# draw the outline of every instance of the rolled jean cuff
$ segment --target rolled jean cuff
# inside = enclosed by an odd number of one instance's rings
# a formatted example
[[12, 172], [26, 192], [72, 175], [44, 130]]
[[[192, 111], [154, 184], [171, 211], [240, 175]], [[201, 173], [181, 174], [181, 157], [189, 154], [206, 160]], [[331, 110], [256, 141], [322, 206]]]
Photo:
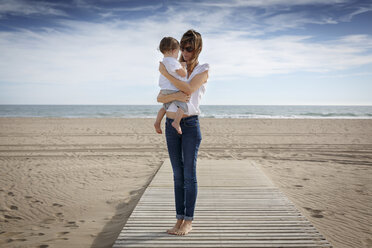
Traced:
[[176, 214], [176, 219], [184, 219], [184, 215]]
[[184, 216], [184, 220], [193, 220], [195, 218], [188, 216]]

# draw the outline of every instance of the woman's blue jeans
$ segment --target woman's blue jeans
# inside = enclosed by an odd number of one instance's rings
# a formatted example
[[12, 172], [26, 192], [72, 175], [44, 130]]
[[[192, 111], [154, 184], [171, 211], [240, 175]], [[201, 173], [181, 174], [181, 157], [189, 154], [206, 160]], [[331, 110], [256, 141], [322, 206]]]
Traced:
[[182, 118], [180, 124], [182, 131], [182, 135], [178, 134], [175, 128], [171, 124], [174, 120], [166, 117], [165, 131], [168, 150], [173, 171], [174, 189], [175, 197], [176, 219], [193, 220], [198, 188], [196, 173], [196, 167], [198, 150], [202, 139], [200, 129], [199, 120], [197, 115], [187, 117]]

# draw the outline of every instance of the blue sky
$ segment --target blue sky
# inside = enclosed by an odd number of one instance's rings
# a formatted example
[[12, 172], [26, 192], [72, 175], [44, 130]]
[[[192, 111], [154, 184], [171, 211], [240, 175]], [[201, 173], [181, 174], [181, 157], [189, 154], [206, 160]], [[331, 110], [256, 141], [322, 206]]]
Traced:
[[204, 46], [198, 61], [210, 64], [210, 78], [202, 104], [281, 105], [372, 105], [372, 2], [349, 0], [294, 0], [176, 1], [129, 1], [110, 0], [96, 1], [80, 0], [68, 1], [0, 0], [0, 104], [155, 104], [158, 91], [158, 65], [161, 55], [157, 48], [162, 36], [173, 36], [179, 40], [184, 32], [191, 28], [202, 34]]

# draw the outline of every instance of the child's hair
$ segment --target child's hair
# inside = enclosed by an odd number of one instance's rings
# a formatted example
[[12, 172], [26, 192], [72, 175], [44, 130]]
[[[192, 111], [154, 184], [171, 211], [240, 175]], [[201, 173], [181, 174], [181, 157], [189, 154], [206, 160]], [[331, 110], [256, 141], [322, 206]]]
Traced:
[[164, 54], [165, 52], [172, 51], [175, 49], [179, 49], [179, 43], [175, 38], [169, 37], [164, 37], [161, 41], [159, 46], [159, 50]]

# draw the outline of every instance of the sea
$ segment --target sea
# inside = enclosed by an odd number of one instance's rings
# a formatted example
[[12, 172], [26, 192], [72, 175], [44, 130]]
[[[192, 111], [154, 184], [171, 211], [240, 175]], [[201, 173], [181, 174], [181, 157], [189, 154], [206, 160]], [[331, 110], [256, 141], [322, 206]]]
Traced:
[[[200, 117], [207, 118], [264, 118], [309, 119], [372, 119], [372, 106], [357, 106], [351, 105], [347, 106], [333, 105], [329, 106], [311, 105], [200, 105], [201, 113]], [[77, 118], [155, 118], [157, 113], [161, 106], [160, 105], [0, 105], [0, 117], [44, 117]]]

